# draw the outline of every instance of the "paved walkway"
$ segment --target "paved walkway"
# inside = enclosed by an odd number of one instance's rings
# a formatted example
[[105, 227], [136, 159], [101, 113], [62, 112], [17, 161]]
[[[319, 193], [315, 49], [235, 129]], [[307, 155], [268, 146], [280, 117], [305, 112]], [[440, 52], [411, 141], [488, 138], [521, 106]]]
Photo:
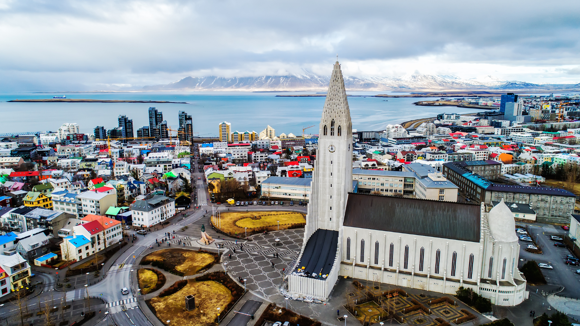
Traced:
[[547, 302], [557, 310], [571, 317], [576, 321], [580, 321], [580, 300], [572, 298], [563, 297], [556, 295], [551, 295], [547, 297]]

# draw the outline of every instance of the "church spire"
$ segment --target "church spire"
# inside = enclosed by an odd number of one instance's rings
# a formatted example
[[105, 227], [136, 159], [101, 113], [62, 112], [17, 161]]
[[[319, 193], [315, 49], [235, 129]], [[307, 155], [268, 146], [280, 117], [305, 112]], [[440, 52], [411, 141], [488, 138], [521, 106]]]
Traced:
[[325, 133], [324, 126], [330, 126], [333, 120], [335, 124], [343, 126], [347, 130], [351, 129], [351, 124], [350, 113], [343, 76], [341, 71], [341, 67], [338, 61], [335, 62], [331, 77], [322, 116], [320, 135], [323, 136], [328, 135], [329, 131]]

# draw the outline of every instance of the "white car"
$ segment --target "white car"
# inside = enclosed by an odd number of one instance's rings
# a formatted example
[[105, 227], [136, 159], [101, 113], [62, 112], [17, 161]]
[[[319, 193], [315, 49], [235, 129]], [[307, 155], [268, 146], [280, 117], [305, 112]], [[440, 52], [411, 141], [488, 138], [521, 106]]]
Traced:
[[519, 234], [527, 234], [527, 231], [523, 229], [518, 229], [516, 232]]
[[538, 248], [536, 246], [532, 245], [528, 245], [527, 248], [530, 249], [534, 250], [538, 250]]
[[550, 239], [556, 241], [562, 241], [564, 240], [560, 237], [558, 236], [550, 236]]
[[540, 268], [549, 269], [553, 269], [553, 266], [549, 264], [543, 263], [538, 263], [538, 265]]
[[272, 325], [274, 326], [282, 326], [282, 323], [279, 321], [277, 321], [277, 322]]
[[129, 293], [129, 292], [128, 288], [124, 287], [123, 289], [122, 287], [121, 293], [124, 295], [128, 295]]

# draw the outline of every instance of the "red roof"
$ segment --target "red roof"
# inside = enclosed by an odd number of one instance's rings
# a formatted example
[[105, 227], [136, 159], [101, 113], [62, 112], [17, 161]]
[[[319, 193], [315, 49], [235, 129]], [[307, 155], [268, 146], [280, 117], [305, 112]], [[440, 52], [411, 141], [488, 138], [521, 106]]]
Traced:
[[299, 164], [299, 162], [295, 161], [292, 161], [288, 162], [284, 162], [284, 165], [287, 166], [298, 166]]
[[282, 152], [275, 152], [274, 155], [278, 155], [282, 154]]
[[273, 145], [272, 144], [271, 149], [279, 149], [278, 145]]
[[237, 144], [228, 144], [228, 147], [245, 146], [251, 146], [251, 144], [247, 143], [239, 143]]
[[103, 182], [103, 179], [101, 178], [94, 178], [96, 179], [92, 179], [91, 182], [94, 184], [92, 185], [96, 185]]
[[25, 171], [23, 172], [12, 172], [10, 175], [10, 177], [24, 177], [39, 176], [39, 171]]
[[94, 235], [95, 234], [103, 231], [103, 226], [96, 220], [82, 225], [91, 235]]
[[112, 190], [113, 190], [113, 188], [104, 186], [97, 188], [92, 191], [97, 192], [106, 192]]
[[297, 160], [300, 160], [304, 158], [308, 160], [310, 160], [310, 157], [308, 156], [299, 156], [298, 155]]
[[375, 159], [367, 159], [367, 162], [379, 162]]
[[159, 180], [156, 178], [152, 178], [148, 180], [149, 182], [153, 184], [155, 183], [159, 183]]

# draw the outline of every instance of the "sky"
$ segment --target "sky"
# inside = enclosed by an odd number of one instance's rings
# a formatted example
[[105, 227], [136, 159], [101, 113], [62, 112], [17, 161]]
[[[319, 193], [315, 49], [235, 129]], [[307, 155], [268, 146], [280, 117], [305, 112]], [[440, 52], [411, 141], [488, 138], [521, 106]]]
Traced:
[[580, 0], [541, 1], [531, 0], [488, 1], [410, 0], [353, 1], [339, 0], [332, 1], [168, 0], [0, 0], [0, 92], [31, 91], [79, 91], [138, 88], [147, 85], [166, 84], [188, 76], [248, 76], [302, 74], [329, 75], [337, 54], [345, 75], [360, 76], [399, 77], [417, 73], [456, 76], [460, 78], [489, 78], [537, 83], [580, 83]]

